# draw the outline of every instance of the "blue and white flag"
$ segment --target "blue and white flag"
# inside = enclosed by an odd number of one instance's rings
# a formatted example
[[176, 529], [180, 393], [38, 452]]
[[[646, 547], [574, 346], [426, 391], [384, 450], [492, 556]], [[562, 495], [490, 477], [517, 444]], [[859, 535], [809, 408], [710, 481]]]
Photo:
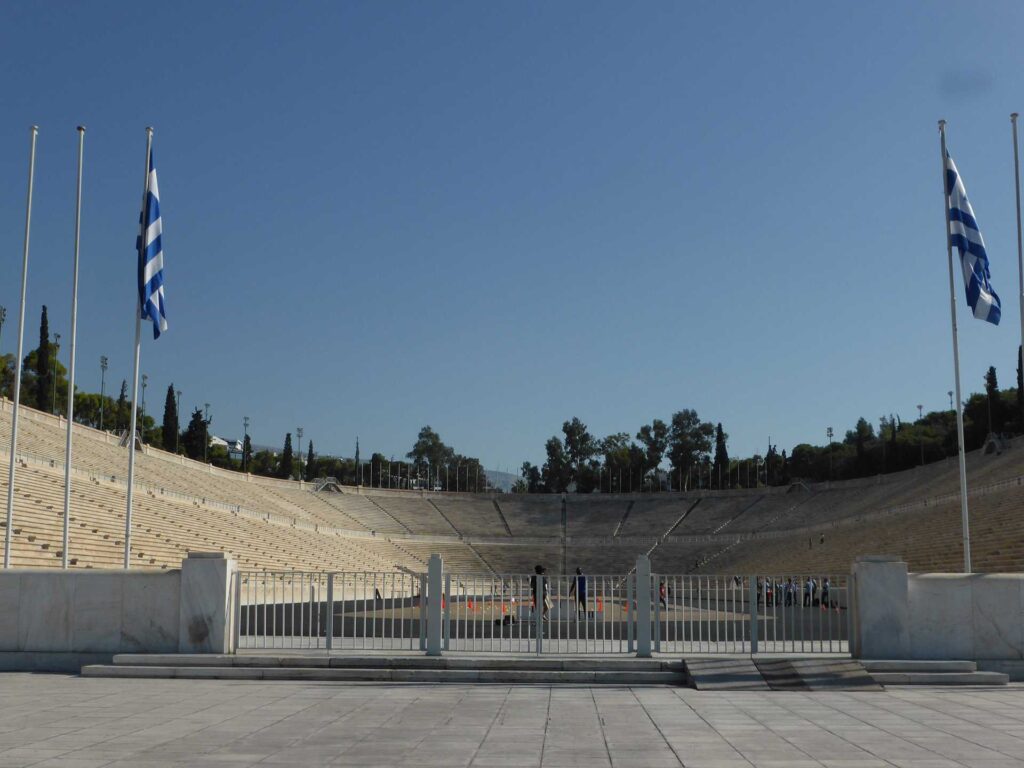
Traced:
[[989, 264], [983, 239], [977, 224], [962, 181], [952, 158], [947, 151], [946, 156], [946, 191], [949, 209], [949, 234], [951, 242], [959, 251], [968, 302], [975, 317], [997, 325], [1001, 316], [1001, 301], [991, 286]]
[[162, 231], [157, 176], [153, 162], [152, 152], [150, 154], [148, 191], [140, 218], [144, 225], [140, 225], [141, 237], [136, 241], [139, 254], [138, 267], [138, 279], [141, 319], [152, 320], [154, 340], [168, 328], [164, 303], [163, 259], [161, 237]]

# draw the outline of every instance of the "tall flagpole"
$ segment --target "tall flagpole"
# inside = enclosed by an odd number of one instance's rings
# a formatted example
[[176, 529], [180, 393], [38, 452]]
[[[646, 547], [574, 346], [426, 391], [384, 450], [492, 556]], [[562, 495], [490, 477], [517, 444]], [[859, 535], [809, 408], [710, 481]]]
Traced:
[[[125, 569], [129, 569], [130, 557], [131, 527], [135, 457], [135, 440], [137, 421], [137, 405], [141, 340], [141, 294], [137, 285], [137, 300], [134, 355], [133, 362], [133, 388], [129, 438], [128, 442], [129, 452], [129, 463], [127, 483], [127, 503], [126, 508], [123, 564]], [[146, 128], [147, 140], [145, 166], [144, 192], [140, 217], [140, 249], [145, 247], [146, 227], [146, 208], [148, 200], [150, 177], [150, 162], [153, 132], [151, 127]]]
[[76, 206], [73, 271], [73, 288], [72, 292], [70, 350], [68, 387], [67, 426], [65, 457], [65, 485], [63, 519], [62, 567], [67, 570], [69, 563], [69, 535], [71, 491], [72, 441], [72, 428], [74, 416], [75, 370], [78, 295], [79, 256], [83, 165], [85, 127], [80, 125], [77, 129], [79, 136]]
[[15, 360], [15, 373], [12, 418], [10, 459], [9, 470], [3, 567], [7, 569], [10, 565], [13, 513], [15, 473], [23, 353], [23, 342], [31, 217], [34, 177], [34, 172], [38, 126], [32, 126], [29, 170], [23, 255], [17, 354]]
[[955, 292], [951, 233], [950, 228], [949, 193], [947, 182], [945, 128], [946, 120], [939, 120], [942, 177], [947, 248], [953, 352], [955, 379], [956, 412], [958, 436], [960, 490], [961, 499], [962, 531], [964, 558], [964, 573], [972, 573], [971, 560], [964, 438], [963, 413], [961, 392]]
[[[1017, 125], [1018, 113], [1014, 112], [1010, 115], [1011, 121], [1013, 138], [1014, 164], [1017, 224], [1017, 241], [1019, 276], [1020, 321], [1021, 327], [1021, 351], [1019, 355], [1018, 365], [1024, 370], [1024, 250], [1022, 246], [1021, 199], [1018, 142], [1018, 132]], [[1019, 417], [1024, 417], [1024, 414], [1019, 414]]]

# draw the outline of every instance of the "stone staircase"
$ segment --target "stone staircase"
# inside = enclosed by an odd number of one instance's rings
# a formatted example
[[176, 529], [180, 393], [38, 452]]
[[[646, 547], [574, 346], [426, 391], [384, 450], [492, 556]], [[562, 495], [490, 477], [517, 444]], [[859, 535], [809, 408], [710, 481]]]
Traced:
[[685, 666], [679, 661], [625, 657], [487, 657], [475, 656], [371, 655], [283, 654], [256, 653], [231, 655], [207, 654], [118, 654], [113, 657], [113, 663], [83, 666], [82, 677], [324, 681], [358, 681], [424, 683], [470, 683], [612, 685], [662, 685], [685, 686], [690, 684]]
[[975, 661], [899, 660], [866, 660], [861, 663], [875, 680], [884, 685], [933, 685], [1006, 686], [1009, 681], [1009, 675], [999, 672], [979, 671]]

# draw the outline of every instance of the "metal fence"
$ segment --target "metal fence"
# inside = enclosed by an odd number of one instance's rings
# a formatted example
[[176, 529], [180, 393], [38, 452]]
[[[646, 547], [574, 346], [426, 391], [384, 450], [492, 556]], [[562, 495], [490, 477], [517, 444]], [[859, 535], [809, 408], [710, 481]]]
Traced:
[[803, 575], [779, 576], [655, 575], [654, 625], [659, 629], [654, 636], [654, 651], [690, 653], [845, 653], [849, 651], [849, 577], [844, 575]]
[[[456, 651], [471, 652], [586, 654], [665, 653], [849, 653], [851, 577], [844, 575], [723, 576], [650, 574], [645, 568], [629, 575], [443, 574], [438, 561], [436, 573], [380, 572], [323, 573], [239, 571], [235, 578], [234, 647], [243, 650], [280, 649]], [[435, 578], [440, 601], [433, 619], [427, 621], [431, 578]]]
[[235, 629], [236, 647], [242, 649], [417, 650], [425, 647], [425, 575], [398, 572], [354, 572], [320, 573], [240, 571], [235, 575]]
[[516, 574], [448, 574], [445, 578], [445, 597], [443, 621], [445, 650], [517, 653], [625, 653], [634, 651], [633, 591], [635, 578], [624, 575], [587, 575], [583, 577]]

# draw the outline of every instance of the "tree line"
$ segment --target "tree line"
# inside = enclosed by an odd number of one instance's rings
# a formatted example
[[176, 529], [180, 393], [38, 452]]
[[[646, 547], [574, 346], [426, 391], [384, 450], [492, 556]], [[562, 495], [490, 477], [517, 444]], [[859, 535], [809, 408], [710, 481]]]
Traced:
[[[862, 416], [852, 428], [822, 444], [800, 443], [787, 452], [770, 443], [765, 453], [730, 459], [723, 423], [702, 420], [693, 408], [675, 412], [667, 422], [656, 418], [633, 434], [621, 432], [599, 438], [577, 417], [562, 423], [561, 435], [555, 434], [544, 443], [546, 461], [539, 466], [524, 461], [514, 493], [542, 493], [641, 492], [739, 488], [786, 485], [796, 481], [815, 482], [852, 479], [901, 471], [957, 455], [958, 447], [955, 411], [951, 400], [950, 409], [919, 413], [919, 419], [909, 423], [892, 414], [882, 415], [876, 424]], [[982, 447], [990, 436], [1024, 433], [1024, 385], [1019, 348], [1016, 387], [1000, 390], [995, 367], [989, 367], [984, 376], [984, 392], [971, 394], [964, 403], [964, 443], [967, 451]]]

